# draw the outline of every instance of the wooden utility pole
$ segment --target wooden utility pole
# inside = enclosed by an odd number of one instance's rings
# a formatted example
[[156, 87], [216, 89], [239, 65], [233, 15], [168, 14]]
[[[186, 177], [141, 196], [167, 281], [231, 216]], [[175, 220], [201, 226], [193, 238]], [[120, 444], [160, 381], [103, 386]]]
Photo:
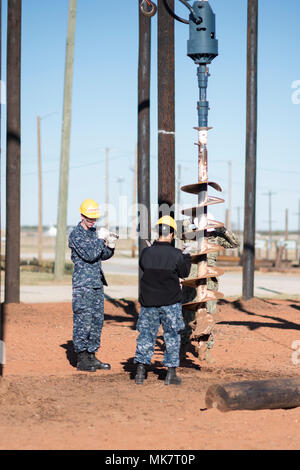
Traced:
[[133, 208], [132, 221], [131, 234], [131, 238], [132, 242], [131, 247], [132, 258], [136, 257], [135, 256], [136, 246], [136, 209], [137, 189], [137, 148], [136, 150], [135, 160], [134, 169], [134, 174], [133, 195]]
[[[2, 95], [2, 0], [0, 0], [0, 195], [1, 193], [1, 163], [2, 157], [1, 152], [2, 132], [1, 134], [2, 114], [2, 103], [4, 98]], [[0, 198], [0, 294], [1, 292], [1, 279], [2, 251], [1, 247], [2, 239], [2, 232], [1, 219], [2, 211], [1, 200], [1, 196]], [[1, 334], [1, 308], [0, 311], [0, 340], [2, 339]], [[1, 301], [0, 304], [1, 306]], [[1, 368], [1, 363], [0, 366]]]
[[[176, 219], [179, 221], [181, 218], [181, 166], [182, 165], [178, 164], [177, 169], [177, 194], [176, 214]], [[182, 240], [179, 238], [178, 237], [176, 241], [177, 243], [177, 248], [181, 249], [182, 247]]]
[[[174, 211], [168, 210], [175, 205], [175, 70], [174, 47], [174, 18], [167, 9], [165, 0], [158, 0], [158, 191], [159, 217], [166, 215], [175, 216]], [[174, 11], [174, 0], [169, 0], [168, 4], [171, 10]]]
[[20, 116], [21, 72], [21, 14], [22, 4], [21, 0], [8, 0], [7, 33], [7, 126], [6, 153], [7, 157], [6, 168], [6, 242], [5, 285], [5, 303], [19, 303], [20, 299], [20, 233], [21, 229], [20, 222], [20, 159], [21, 139]]
[[55, 269], [55, 280], [63, 279], [65, 262], [66, 242], [67, 220], [68, 187], [69, 175], [69, 158], [70, 144], [72, 97], [73, 65], [74, 61], [74, 46], [75, 38], [76, 16], [77, 0], [69, 0], [69, 13], [68, 28], [66, 48], [65, 76], [64, 93], [63, 117], [62, 132], [61, 153], [60, 174], [59, 187], [58, 210], [56, 246]]
[[[236, 207], [237, 211], [237, 231], [239, 239], [240, 241], [241, 239], [241, 228], [240, 215], [241, 207], [237, 206], [239, 207]], [[238, 254], [238, 256], [241, 257], [241, 250], [239, 244], [238, 250], [237, 248]], [[240, 262], [241, 260], [241, 258], [240, 257]]]
[[[286, 209], [285, 212], [285, 241], [288, 241], [289, 237], [288, 220], [288, 209]], [[287, 261], [288, 259], [288, 246], [285, 246], [285, 257]]]
[[230, 232], [231, 228], [231, 211], [232, 191], [232, 162], [230, 161], [228, 161], [228, 199], [227, 203], [228, 203], [226, 214], [226, 227]]
[[106, 190], [106, 206], [105, 221], [105, 225], [106, 229], [109, 229], [109, 212], [108, 208], [109, 200], [109, 150], [111, 149], [107, 148], [106, 148], [105, 152], [106, 154], [106, 184], [105, 182]]
[[243, 298], [246, 300], [253, 298], [254, 294], [254, 279], [255, 257], [255, 230], [256, 226], [255, 222], [256, 208], [256, 166], [257, 144], [257, 61], [258, 39], [258, 0], [248, 0], [247, 48], [247, 106], [246, 129], [246, 160], [245, 183], [244, 225], [243, 260]]
[[42, 211], [42, 175], [41, 152], [41, 131], [40, 127], [41, 123], [41, 119], [39, 115], [37, 118], [37, 131], [38, 153], [38, 262], [41, 263], [42, 261], [42, 242], [43, 232]]
[[271, 258], [272, 244], [272, 196], [276, 193], [272, 193], [270, 190], [269, 192], [264, 194], [264, 195], [268, 196], [269, 202], [269, 207], [268, 211], [269, 215], [268, 221], [269, 231], [268, 247], [267, 258], [269, 259]]
[[[138, 231], [139, 255], [147, 245], [146, 241], [151, 239], [150, 195], [150, 82], [151, 60], [151, 18], [145, 16], [139, 8], [139, 49], [138, 72], [138, 161], [137, 168], [138, 188], [137, 192], [139, 211], [139, 224]], [[139, 0], [139, 6], [140, 8], [141, 0]], [[141, 276], [141, 272], [138, 274]]]
[[241, 233], [241, 228], [240, 217], [240, 213], [241, 207], [236, 207], [237, 211], [237, 231], [240, 236]]
[[298, 236], [296, 240], [296, 247], [295, 254], [297, 262], [299, 263], [299, 254], [300, 236], [300, 198], [298, 201], [298, 212], [294, 214], [298, 216]]
[[[2, 103], [3, 99], [2, 92], [2, 66], [1, 68], [2, 60], [2, 0], [0, 0], [0, 195], [1, 193], [1, 148], [2, 136], [1, 132], [2, 116], [1, 109], [2, 111]], [[0, 377], [4, 376], [3, 375], [4, 354], [5, 350], [4, 341], [4, 314], [2, 308], [2, 298], [0, 304]], [[1, 281], [2, 261], [2, 252], [1, 245], [2, 241], [1, 224], [1, 197], [0, 200], [0, 294], [2, 285]]]
[[289, 238], [288, 222], [288, 214], [289, 210], [287, 208], [285, 211], [285, 240], [288, 240]]

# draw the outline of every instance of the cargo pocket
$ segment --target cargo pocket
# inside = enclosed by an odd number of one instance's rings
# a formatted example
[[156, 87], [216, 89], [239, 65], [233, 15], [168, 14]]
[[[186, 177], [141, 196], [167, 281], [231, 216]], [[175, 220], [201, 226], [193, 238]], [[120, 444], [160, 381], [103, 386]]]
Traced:
[[177, 333], [185, 329], [185, 324], [183, 320], [182, 313], [182, 308], [180, 303], [172, 305], [171, 306], [163, 307], [162, 314], [163, 312], [162, 320], [164, 331], [169, 331], [169, 332], [173, 331]]
[[83, 287], [76, 287], [72, 289], [72, 309], [74, 314], [78, 314], [82, 313], [85, 309], [86, 305], [85, 304], [86, 302], [85, 297], [86, 289]]

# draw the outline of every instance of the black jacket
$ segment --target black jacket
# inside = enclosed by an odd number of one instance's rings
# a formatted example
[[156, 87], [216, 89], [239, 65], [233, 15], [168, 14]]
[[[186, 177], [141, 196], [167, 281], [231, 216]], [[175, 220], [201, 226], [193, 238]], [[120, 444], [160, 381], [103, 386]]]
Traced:
[[146, 307], [154, 307], [171, 305], [182, 301], [182, 293], [180, 285], [179, 278], [186, 278], [189, 274], [191, 266], [191, 260], [190, 255], [183, 255], [181, 250], [177, 249], [167, 242], [161, 242], [155, 241], [152, 246], [146, 248], [142, 251], [139, 262], [140, 267], [143, 272], [140, 284], [139, 302]]

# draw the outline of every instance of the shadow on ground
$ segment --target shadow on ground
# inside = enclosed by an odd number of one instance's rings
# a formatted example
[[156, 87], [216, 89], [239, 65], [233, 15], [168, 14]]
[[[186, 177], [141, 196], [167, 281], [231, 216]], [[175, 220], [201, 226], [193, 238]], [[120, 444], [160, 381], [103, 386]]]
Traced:
[[[268, 319], [269, 320], [271, 319], [278, 323], [269, 322], [249, 321], [222, 321], [217, 323], [220, 325], [225, 324], [223, 325], [246, 326], [250, 330], [255, 330], [259, 328], [265, 327], [270, 328], [276, 328], [288, 330], [293, 330], [300, 331], [300, 324], [292, 322], [278, 316], [272, 315], [271, 310], [272, 306], [276, 306], [277, 304], [264, 299], [259, 299], [260, 305], [265, 306], [266, 310], [270, 309], [270, 313], [265, 315], [258, 313], [255, 311], [257, 308], [246, 309], [244, 304], [247, 304], [247, 301], [243, 302], [244, 301], [238, 300], [231, 302], [226, 300], [222, 300], [218, 303], [221, 305], [228, 304], [232, 304], [233, 308], [246, 314], [250, 316]], [[300, 310], [300, 306], [293, 304], [288, 306]], [[253, 299], [254, 301], [258, 299]]]
[[66, 350], [66, 357], [71, 366], [75, 368], [77, 367], [77, 355], [74, 349], [73, 342], [74, 341], [70, 340], [65, 344], [60, 345], [62, 348]]
[[105, 321], [111, 321], [120, 323], [125, 322], [131, 321], [131, 325], [129, 327], [134, 330], [136, 329], [136, 325], [138, 317], [138, 313], [137, 302], [130, 300], [122, 298], [123, 299], [114, 299], [106, 295], [105, 300], [112, 304], [115, 308], [123, 310], [125, 315], [109, 314], [105, 313], [104, 316]]

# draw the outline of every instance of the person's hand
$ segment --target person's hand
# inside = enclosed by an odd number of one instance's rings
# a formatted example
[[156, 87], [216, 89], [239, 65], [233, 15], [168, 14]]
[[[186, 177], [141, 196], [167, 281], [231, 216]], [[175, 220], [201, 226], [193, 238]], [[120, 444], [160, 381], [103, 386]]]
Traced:
[[183, 254], [187, 254], [191, 253], [192, 249], [192, 244], [190, 243], [184, 243], [182, 249], [183, 247], [182, 252]]
[[97, 237], [98, 239], [102, 239], [106, 241], [110, 233], [109, 230], [104, 227], [98, 227], [97, 230]]
[[109, 232], [109, 234], [107, 238], [106, 239], [106, 243], [109, 248], [114, 249], [116, 245], [116, 243], [119, 237], [118, 235], [112, 232]]

